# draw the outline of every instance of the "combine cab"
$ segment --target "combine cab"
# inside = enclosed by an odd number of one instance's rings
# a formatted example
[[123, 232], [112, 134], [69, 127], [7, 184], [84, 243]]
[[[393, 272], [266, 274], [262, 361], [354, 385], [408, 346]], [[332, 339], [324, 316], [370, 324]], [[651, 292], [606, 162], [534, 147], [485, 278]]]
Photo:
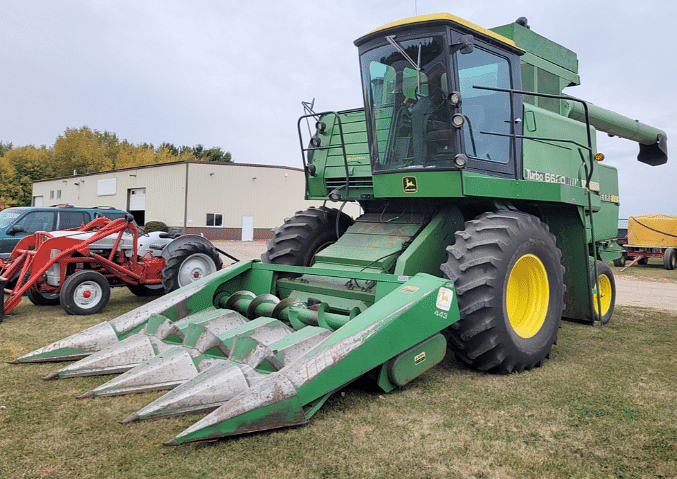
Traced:
[[616, 168], [599, 163], [595, 142], [595, 129], [640, 142], [639, 160], [652, 166], [667, 162], [667, 137], [662, 131], [563, 94], [562, 88], [579, 84], [576, 54], [531, 31], [524, 19], [489, 31], [446, 13], [412, 18], [387, 25], [355, 41], [359, 50], [365, 109], [310, 114], [300, 118], [299, 127], [311, 118], [316, 130], [301, 140], [307, 199], [358, 202], [364, 213], [354, 221], [336, 208], [320, 207], [298, 212], [276, 230], [261, 261], [241, 262], [131, 312], [18, 358], [15, 363], [80, 359], [45, 379], [116, 373], [123, 374], [81, 396], [92, 397], [171, 388], [169, 393], [127, 418], [125, 422], [190, 413], [211, 413], [167, 443], [171, 445], [305, 423], [331, 394], [365, 374], [386, 391], [403, 386], [442, 360], [448, 349], [471, 368], [496, 373], [520, 372], [541, 366], [550, 355], [564, 317], [591, 324], [605, 324], [614, 313], [615, 282], [606, 262], [622, 256], [616, 241], [619, 199]]

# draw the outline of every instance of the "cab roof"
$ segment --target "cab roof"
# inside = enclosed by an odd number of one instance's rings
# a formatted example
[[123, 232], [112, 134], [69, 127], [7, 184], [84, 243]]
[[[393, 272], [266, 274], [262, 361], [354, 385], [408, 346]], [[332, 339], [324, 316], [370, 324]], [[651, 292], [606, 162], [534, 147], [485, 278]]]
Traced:
[[474, 32], [491, 40], [502, 44], [518, 52], [523, 52], [520, 48], [516, 46], [514, 41], [504, 36], [448, 13], [440, 13], [436, 14], [421, 15], [400, 20], [386, 24], [359, 38], [354, 42], [357, 46], [372, 38], [378, 33], [401, 27], [410, 26], [427, 23], [450, 23], [458, 27]]

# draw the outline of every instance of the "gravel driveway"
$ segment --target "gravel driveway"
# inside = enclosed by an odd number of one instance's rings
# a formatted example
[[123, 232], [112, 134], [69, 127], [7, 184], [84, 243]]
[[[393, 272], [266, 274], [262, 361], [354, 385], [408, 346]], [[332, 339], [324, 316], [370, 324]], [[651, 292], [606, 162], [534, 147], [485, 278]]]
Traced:
[[[677, 283], [630, 279], [616, 277], [617, 293], [617, 304], [622, 305], [660, 308], [677, 311]], [[266, 250], [266, 241], [258, 241], [245, 242], [237, 241], [215, 241], [214, 244], [220, 249], [241, 260], [258, 259]], [[231, 264], [233, 261], [222, 255], [225, 265]]]

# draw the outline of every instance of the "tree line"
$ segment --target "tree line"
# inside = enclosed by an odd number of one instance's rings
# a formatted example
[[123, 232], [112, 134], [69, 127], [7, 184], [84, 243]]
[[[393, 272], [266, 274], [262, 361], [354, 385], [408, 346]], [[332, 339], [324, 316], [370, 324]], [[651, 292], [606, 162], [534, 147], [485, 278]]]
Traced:
[[36, 147], [32, 145], [16, 147], [12, 144], [0, 141], [0, 207], [30, 206], [32, 198], [32, 183], [41, 180], [102, 171], [179, 161], [209, 161], [232, 162], [231, 153], [223, 151], [220, 147], [206, 148], [200, 144], [190, 147], [163, 143], [156, 147], [149, 143], [133, 144], [125, 140], [119, 140], [115, 133], [97, 131], [85, 126], [77, 129], [66, 129], [65, 133], [57, 138], [54, 145]]

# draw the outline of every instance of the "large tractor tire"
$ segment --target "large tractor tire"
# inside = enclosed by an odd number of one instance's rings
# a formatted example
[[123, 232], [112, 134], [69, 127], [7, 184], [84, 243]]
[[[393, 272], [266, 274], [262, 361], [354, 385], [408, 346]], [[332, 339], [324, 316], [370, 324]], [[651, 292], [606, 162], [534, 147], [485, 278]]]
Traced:
[[667, 248], [663, 254], [663, 262], [665, 270], [674, 270], [677, 266], [677, 250], [674, 248]]
[[26, 291], [26, 295], [31, 302], [35, 305], [40, 306], [49, 306], [56, 305], [60, 304], [59, 294], [44, 294], [32, 288], [30, 288]]
[[203, 243], [193, 242], [189, 242], [176, 249], [166, 261], [165, 265], [162, 271], [162, 284], [166, 293], [173, 291], [198, 280], [221, 269], [223, 265], [219, 255], [213, 246]]
[[446, 277], [454, 281], [461, 319], [447, 328], [446, 335], [456, 356], [471, 367], [482, 371], [504, 373], [520, 372], [540, 366], [550, 355], [552, 347], [556, 342], [564, 304], [564, 269], [561, 263], [561, 251], [557, 248], [555, 238], [544, 223], [534, 216], [520, 212], [502, 211], [485, 213], [465, 223], [465, 229], [456, 233], [455, 244], [447, 248], [448, 258], [441, 268]]
[[60, 302], [67, 314], [74, 315], [85, 315], [96, 314], [102, 311], [109, 301], [110, 295], [110, 286], [106, 277], [99, 273], [94, 271], [79, 271], [67, 278], [62, 287], [60, 293]]
[[[602, 324], [607, 324], [610, 320], [613, 314], [615, 308], [616, 292], [615, 278], [611, 269], [606, 263], [598, 260], [597, 264], [599, 288], [601, 295], [600, 299], [602, 312], [600, 317], [597, 295], [593, 296], [594, 307], [596, 319], [599, 318]], [[591, 285], [594, 286], [594, 269], [591, 263], [590, 268], [590, 275]]]
[[285, 220], [282, 226], [276, 228], [272, 239], [267, 240], [267, 250], [261, 257], [262, 262], [266, 263], [296, 266], [310, 266], [314, 264], [315, 256], [318, 252], [335, 242], [353, 222], [349, 216], [335, 209], [322, 206], [318, 208], [312, 207], [303, 211], [296, 212], [294, 216]]

